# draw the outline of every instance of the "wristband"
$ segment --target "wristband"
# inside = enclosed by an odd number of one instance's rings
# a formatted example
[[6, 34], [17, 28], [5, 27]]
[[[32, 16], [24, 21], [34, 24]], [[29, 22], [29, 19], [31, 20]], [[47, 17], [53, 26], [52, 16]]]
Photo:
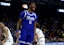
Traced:
[[17, 33], [19, 30], [16, 30]]

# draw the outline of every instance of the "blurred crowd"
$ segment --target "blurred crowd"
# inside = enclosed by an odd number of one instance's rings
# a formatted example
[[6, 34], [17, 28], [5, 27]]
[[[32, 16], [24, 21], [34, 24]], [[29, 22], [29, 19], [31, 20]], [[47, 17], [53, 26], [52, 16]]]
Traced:
[[[59, 19], [50, 18], [49, 21], [46, 17], [46, 19], [44, 19], [42, 26], [41, 24], [41, 29], [45, 35], [46, 41], [47, 42], [62, 41], [64, 41], [64, 22], [62, 21], [58, 18]], [[16, 22], [11, 19], [10, 19], [6, 17], [1, 19], [4, 24], [9, 27], [10, 30], [13, 36], [15, 42], [16, 37], [15, 36], [16, 26]]]
[[46, 41], [47, 42], [53, 42], [58, 41], [56, 42], [61, 41], [59, 42], [64, 41], [64, 21], [58, 18], [54, 19], [56, 18], [51, 18], [49, 19], [44, 19], [43, 24], [41, 27], [41, 28], [43, 31], [45, 35]]

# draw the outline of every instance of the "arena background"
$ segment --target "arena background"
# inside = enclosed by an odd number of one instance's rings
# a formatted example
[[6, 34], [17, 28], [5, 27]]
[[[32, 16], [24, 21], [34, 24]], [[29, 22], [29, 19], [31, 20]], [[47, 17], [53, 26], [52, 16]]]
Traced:
[[[40, 27], [44, 33], [45, 35], [46, 41], [46, 45], [64, 45], [63, 41], [64, 42], [64, 0], [31, 0], [35, 2], [36, 2], [37, 6], [36, 11], [35, 11], [37, 14], [39, 18], [38, 21], [40, 25]], [[22, 7], [22, 4], [30, 2], [30, 0], [0, 0], [0, 21], [6, 24], [6, 27], [7, 25], [10, 29], [12, 33], [13, 37], [14, 37], [15, 34], [14, 33], [16, 29], [16, 25], [20, 12], [24, 10]], [[1, 5], [1, 2], [9, 3], [12, 5], [8, 6]], [[63, 11], [60, 12], [58, 9], [63, 9]]]

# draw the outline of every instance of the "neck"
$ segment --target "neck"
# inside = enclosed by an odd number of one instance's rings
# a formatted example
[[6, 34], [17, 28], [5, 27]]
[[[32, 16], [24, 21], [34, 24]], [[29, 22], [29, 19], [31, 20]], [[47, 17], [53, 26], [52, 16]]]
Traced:
[[33, 12], [29, 7], [28, 12]]

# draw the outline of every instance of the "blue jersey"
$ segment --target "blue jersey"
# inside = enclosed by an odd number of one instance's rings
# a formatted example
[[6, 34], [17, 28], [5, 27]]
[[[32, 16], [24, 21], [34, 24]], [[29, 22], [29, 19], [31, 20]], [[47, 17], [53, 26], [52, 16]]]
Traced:
[[32, 12], [27, 12], [29, 11], [25, 10], [21, 12], [19, 18], [23, 19], [22, 20], [22, 28], [33, 29], [34, 29], [34, 24], [36, 20], [37, 22], [37, 18], [36, 13]]

